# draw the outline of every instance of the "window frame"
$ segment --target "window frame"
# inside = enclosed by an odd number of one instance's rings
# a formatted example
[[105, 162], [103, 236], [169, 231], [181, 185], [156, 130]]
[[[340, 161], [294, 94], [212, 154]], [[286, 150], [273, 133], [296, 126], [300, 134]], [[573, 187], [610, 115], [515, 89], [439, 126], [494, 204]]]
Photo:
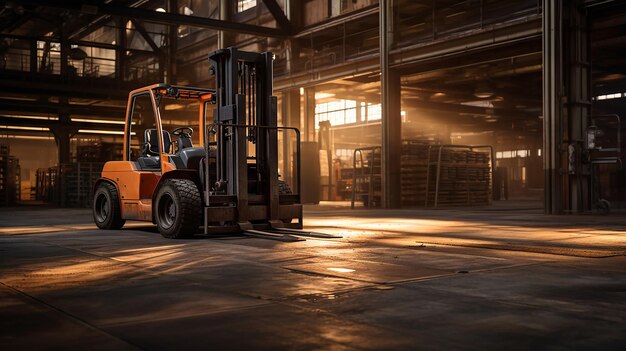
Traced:
[[[137, 160], [132, 160], [131, 144], [133, 117], [135, 111], [136, 99], [144, 95], [148, 96], [155, 118], [155, 125], [157, 130], [158, 138], [159, 159], [161, 159], [161, 155], [166, 152], [163, 149], [161, 121], [160, 115], [158, 109], [155, 105], [154, 93], [151, 89], [147, 91], [142, 91], [132, 94], [130, 97], [127, 119], [126, 124], [125, 139], [127, 140], [125, 150], [125, 155], [126, 161], [137, 162]], [[142, 135], [135, 133], [137, 138], [142, 138]], [[159, 171], [161, 168], [161, 162], [159, 162]]]

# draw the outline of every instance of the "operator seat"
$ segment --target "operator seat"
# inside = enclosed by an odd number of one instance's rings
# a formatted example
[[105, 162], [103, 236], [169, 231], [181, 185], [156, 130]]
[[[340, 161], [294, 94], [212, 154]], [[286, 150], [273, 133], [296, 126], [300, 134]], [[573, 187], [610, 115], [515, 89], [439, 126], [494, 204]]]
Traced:
[[[160, 161], [159, 154], [160, 156], [158, 133], [157, 129], [146, 129], [144, 132], [144, 147], [142, 156], [137, 158], [139, 165], [142, 170], [156, 170], [160, 169]], [[163, 150], [168, 151], [171, 147], [171, 137], [168, 131], [164, 130], [162, 132], [164, 146]]]

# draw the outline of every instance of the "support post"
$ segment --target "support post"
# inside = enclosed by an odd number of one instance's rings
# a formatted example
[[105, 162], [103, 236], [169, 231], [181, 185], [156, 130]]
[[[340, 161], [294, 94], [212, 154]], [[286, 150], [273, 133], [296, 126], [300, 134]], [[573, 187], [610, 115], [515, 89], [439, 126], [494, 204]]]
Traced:
[[117, 29], [116, 54], [115, 69], [116, 77], [118, 81], [124, 81], [126, 74], [125, 75], [126, 66], [126, 38], [126, 25], [125, 20], [122, 16], [116, 19]]
[[379, 14], [380, 18], [380, 50], [381, 72], [381, 99], [382, 121], [382, 202], [383, 208], [397, 208], [401, 206], [400, 179], [401, 127], [401, 101], [400, 74], [389, 67], [389, 54], [393, 40], [393, 5], [392, 0], [380, 0], [379, 4], [380, 8]]
[[[168, 28], [168, 32], [167, 65], [167, 76], [166, 83], [171, 84], [175, 84], [175, 78], [177, 74], [176, 69], [176, 54], [178, 34], [178, 25], [170, 25]], [[168, 0], [168, 13], [178, 14], [178, 0]]]
[[[300, 112], [301, 106], [299, 89], [293, 89], [284, 93], [283, 96], [282, 122], [283, 126], [300, 128]], [[295, 187], [294, 174], [295, 160], [292, 159], [295, 148], [295, 135], [285, 130], [283, 133], [283, 165], [282, 176], [285, 181], [293, 187]]]
[[543, 0], [543, 103], [544, 135], [543, 150], [545, 181], [544, 195], [545, 211], [548, 215], [589, 211], [590, 207], [591, 189], [589, 185], [589, 170], [584, 157], [586, 145], [584, 141], [591, 105], [591, 96], [590, 85], [591, 73], [588, 52], [588, 40], [584, 7], [580, 0], [565, 1], [561, 0]]
[[316, 128], [315, 123], [315, 87], [308, 87], [304, 89], [304, 108], [303, 119], [301, 122], [302, 127], [304, 136], [303, 141], [315, 141], [315, 132]]
[[[227, 0], [219, 0], [219, 16], [220, 20], [225, 21], [230, 21], [232, 18], [232, 14], [234, 10], [233, 5], [234, 2]], [[222, 31], [224, 30], [218, 32], [218, 40], [217, 47], [218, 49], [222, 48], [226, 48], [232, 44], [233, 40], [233, 33], [229, 31]]]

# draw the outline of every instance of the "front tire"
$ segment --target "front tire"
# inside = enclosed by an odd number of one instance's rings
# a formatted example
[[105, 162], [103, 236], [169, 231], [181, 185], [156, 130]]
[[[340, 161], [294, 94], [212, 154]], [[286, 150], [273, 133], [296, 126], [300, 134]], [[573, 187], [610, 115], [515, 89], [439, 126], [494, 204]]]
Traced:
[[167, 179], [160, 188], [156, 197], [155, 212], [155, 216], [159, 232], [163, 237], [172, 239], [192, 237], [197, 231], [200, 224], [202, 206], [198, 189], [194, 182], [186, 179]]
[[100, 184], [95, 192], [92, 211], [95, 224], [101, 229], [108, 230], [112, 230], [121, 229], [125, 223], [125, 221], [121, 215], [119, 196], [116, 188], [111, 184], [106, 182]]

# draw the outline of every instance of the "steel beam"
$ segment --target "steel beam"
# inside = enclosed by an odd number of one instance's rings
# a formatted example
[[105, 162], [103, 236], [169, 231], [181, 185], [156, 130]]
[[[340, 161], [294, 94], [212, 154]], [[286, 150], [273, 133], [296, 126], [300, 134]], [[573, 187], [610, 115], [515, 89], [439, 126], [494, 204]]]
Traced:
[[281, 29], [264, 27], [243, 23], [231, 22], [196, 16], [189, 16], [180, 14], [154, 11], [149, 9], [129, 7], [109, 4], [89, 5], [71, 2], [52, 2], [37, 0], [22, 0], [21, 3], [30, 5], [63, 9], [71, 11], [82, 12], [87, 11], [91, 13], [109, 15], [119, 17], [127, 17], [167, 25], [185, 25], [195, 27], [217, 30], [222, 30], [239, 33], [268, 37], [287, 37], [287, 33]]
[[131, 21], [137, 30], [139, 32], [146, 42], [156, 54], [160, 57], [164, 55], [164, 53], [162, 49], [157, 45], [149, 34], [141, 22], [131, 17]]
[[280, 28], [284, 29], [289, 33], [293, 33], [293, 27], [291, 23], [283, 11], [278, 3], [274, 0], [262, 0], [266, 7], [272, 15], [276, 21]]
[[[500, 26], [472, 31], [464, 36], [446, 39], [428, 45], [400, 47], [390, 51], [390, 67], [403, 70], [410, 66], [413, 70], [422, 65], [429, 65], [470, 56], [479, 53], [496, 56], [503, 50], [508, 50], [526, 44], [530, 41], [539, 41], [541, 37], [541, 19], [539, 15], [523, 21]], [[364, 55], [352, 61], [332, 66], [322, 67], [314, 72], [300, 72], [283, 77], [278, 77], [275, 81], [275, 90], [282, 90], [317, 84], [343, 78], [378, 72], [380, 68], [380, 54], [377, 52]], [[535, 50], [531, 45], [531, 53]]]

